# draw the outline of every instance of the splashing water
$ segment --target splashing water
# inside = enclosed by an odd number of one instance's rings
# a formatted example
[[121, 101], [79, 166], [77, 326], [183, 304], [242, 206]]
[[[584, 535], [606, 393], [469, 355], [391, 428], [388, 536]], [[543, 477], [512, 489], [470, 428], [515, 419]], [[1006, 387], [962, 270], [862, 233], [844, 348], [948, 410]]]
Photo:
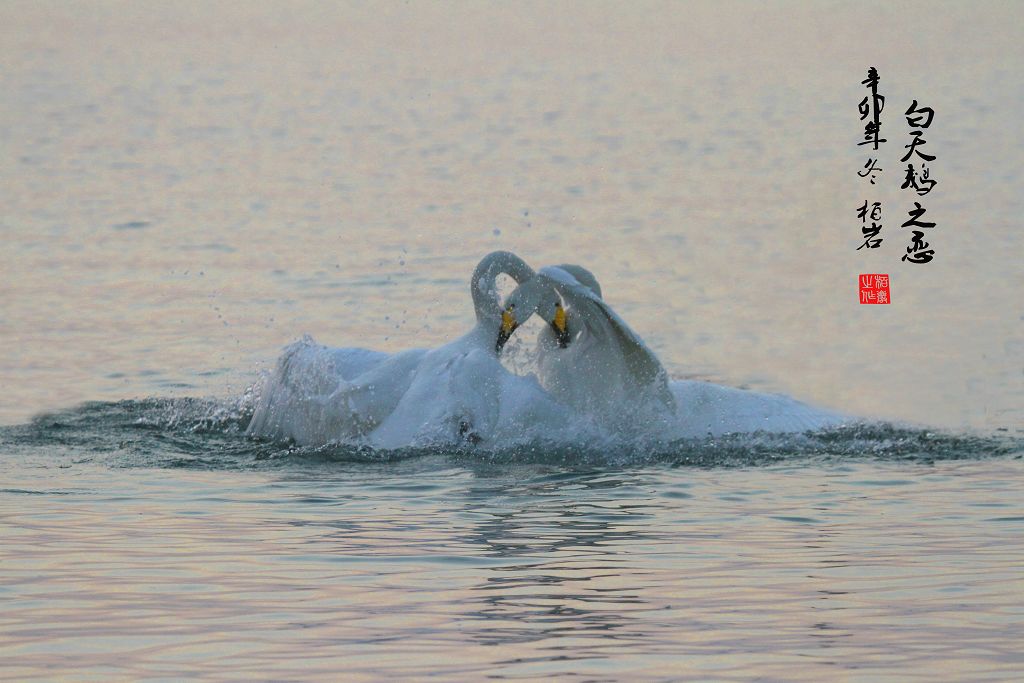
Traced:
[[426, 456], [443, 456], [443, 462], [540, 463], [572, 467], [632, 467], [652, 464], [705, 467], [747, 467], [783, 463], [814, 463], [861, 460], [934, 462], [948, 460], [1018, 457], [1024, 452], [1024, 440], [1017, 437], [945, 432], [893, 424], [858, 422], [833, 428], [795, 433], [760, 432], [684, 438], [654, 444], [642, 439], [632, 443], [614, 439], [572, 444], [540, 437], [507, 448], [468, 443], [380, 450], [360, 445], [334, 443], [312, 446], [247, 437], [244, 433], [253, 413], [253, 393], [231, 400], [187, 398], [88, 403], [73, 409], [40, 415], [27, 424], [0, 428], [0, 445], [12, 456], [39, 448], [72, 460], [86, 459], [120, 467], [169, 467], [239, 469], [277, 468], [293, 463], [386, 462]]

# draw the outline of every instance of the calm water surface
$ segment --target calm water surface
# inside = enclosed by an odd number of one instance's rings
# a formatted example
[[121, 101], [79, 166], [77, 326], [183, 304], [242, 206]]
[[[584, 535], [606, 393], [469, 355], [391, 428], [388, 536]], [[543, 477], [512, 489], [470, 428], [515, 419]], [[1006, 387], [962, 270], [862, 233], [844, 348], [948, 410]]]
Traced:
[[868, 428], [822, 436], [680, 444], [637, 465], [622, 465], [611, 452], [576, 465], [554, 453], [428, 454], [383, 460], [375, 454], [242, 443], [230, 418], [201, 419], [186, 405], [98, 404], [75, 412], [51, 415], [3, 432], [3, 553], [3, 678], [234, 678], [374, 680], [430, 674], [448, 680], [512, 678], [725, 680], [920, 677], [980, 680], [1010, 680], [1024, 668], [1018, 637], [1024, 624], [1024, 510], [1020, 495], [1024, 446], [1013, 442]]
[[[776, 680], [1014, 680], [1024, 675], [1024, 373], [1021, 165], [1024, 95], [1020, 6], [703, 4], [458, 6], [247, 3], [243, 5], [52, 4], [5, 2], [0, 9], [0, 679], [18, 680], [379, 680], [383, 679]], [[370, 453], [341, 449], [304, 450], [244, 439], [245, 391], [285, 344], [308, 332], [326, 344], [395, 350], [439, 345], [468, 329], [472, 319], [466, 280], [479, 257], [496, 248], [514, 249], [534, 265], [579, 261], [599, 275], [607, 299], [655, 349], [673, 375], [779, 392], [871, 421], [816, 435], [737, 437], [666, 445], [660, 452], [603, 449]], [[885, 249], [857, 253], [859, 81], [868, 65], [878, 66], [894, 113], [879, 196], [888, 208]], [[927, 200], [937, 261], [916, 270], [899, 262], [906, 236], [897, 227], [911, 201], [899, 190], [900, 110], [916, 98], [937, 111], [928, 139], [939, 184]], [[857, 306], [855, 283], [858, 272], [892, 273], [893, 306]]]

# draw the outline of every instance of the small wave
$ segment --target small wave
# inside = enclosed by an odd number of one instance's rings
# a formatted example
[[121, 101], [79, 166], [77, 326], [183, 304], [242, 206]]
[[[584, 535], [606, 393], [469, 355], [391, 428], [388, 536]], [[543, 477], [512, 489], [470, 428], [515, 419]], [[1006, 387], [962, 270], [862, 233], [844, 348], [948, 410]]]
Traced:
[[541, 439], [509, 446], [466, 443], [458, 446], [402, 448], [388, 451], [343, 443], [304, 448], [295, 444], [247, 437], [244, 430], [252, 414], [252, 397], [244, 396], [233, 400], [156, 398], [110, 402], [90, 402], [72, 409], [39, 415], [27, 424], [0, 428], [0, 444], [8, 457], [31, 454], [69, 462], [103, 462], [115, 467], [144, 467], [214, 469], [259, 469], [352, 463], [383, 463], [420, 458], [442, 467], [474, 463], [507, 464], [543, 464], [571, 468], [618, 468], [650, 465], [707, 468], [754, 467], [793, 463], [833, 463], [851, 460], [928, 461], [1024, 457], [1024, 439], [1012, 436], [946, 432], [884, 423], [859, 423], [800, 433], [757, 432], [701, 438], [688, 438], [654, 444], [634, 442], [562, 443]]

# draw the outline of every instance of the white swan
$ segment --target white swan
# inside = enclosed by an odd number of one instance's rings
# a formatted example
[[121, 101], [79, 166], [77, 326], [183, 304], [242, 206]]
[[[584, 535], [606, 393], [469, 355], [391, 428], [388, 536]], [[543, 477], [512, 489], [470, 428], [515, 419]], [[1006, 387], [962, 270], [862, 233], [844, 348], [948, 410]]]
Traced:
[[433, 350], [417, 349], [390, 355], [363, 349], [329, 349], [307, 338], [288, 347], [259, 398], [247, 431], [249, 435], [293, 440], [303, 446], [338, 441], [356, 441], [383, 449], [498, 438], [513, 439], [521, 425], [556, 423], [563, 413], [533, 378], [511, 375], [496, 356], [517, 325], [513, 310], [501, 308], [496, 279], [503, 272], [521, 284], [534, 277], [534, 272], [519, 256], [499, 250], [484, 257], [473, 272], [470, 285], [477, 323], [466, 335]]
[[656, 355], [603, 299], [600, 284], [590, 271], [575, 264], [545, 267], [511, 294], [507, 302], [520, 312], [521, 321], [536, 311], [547, 324], [538, 337], [538, 360], [539, 382], [558, 400], [579, 412], [593, 415], [620, 433], [638, 430], [651, 437], [672, 438], [715, 436], [727, 433], [760, 431], [787, 432], [824, 428], [842, 423], [845, 416], [808, 406], [786, 396], [751, 392], [700, 381], [671, 381]]
[[536, 311], [548, 324], [538, 337], [538, 366], [540, 383], [558, 400], [578, 412], [593, 416], [604, 424], [618, 430], [639, 428], [648, 432], [655, 422], [667, 420], [675, 416], [675, 400], [669, 388], [669, 377], [657, 357], [634, 331], [602, 299], [600, 286], [593, 274], [581, 266], [567, 264], [542, 268], [534, 277], [519, 286], [508, 299], [507, 304], [525, 315]]

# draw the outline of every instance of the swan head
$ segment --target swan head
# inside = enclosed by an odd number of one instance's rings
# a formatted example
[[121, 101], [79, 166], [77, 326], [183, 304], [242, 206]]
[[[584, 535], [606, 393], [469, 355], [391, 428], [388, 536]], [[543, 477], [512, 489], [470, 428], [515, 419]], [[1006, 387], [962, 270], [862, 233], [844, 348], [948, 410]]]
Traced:
[[503, 273], [510, 276], [520, 285], [531, 280], [536, 273], [523, 260], [511, 252], [497, 251], [486, 255], [477, 265], [471, 278], [470, 287], [478, 325], [488, 335], [495, 329], [495, 352], [500, 353], [502, 349], [522, 320], [530, 314], [520, 319], [516, 307], [509, 302], [503, 306], [499, 299], [497, 280], [498, 275]]
[[572, 311], [567, 310], [558, 294], [554, 289], [550, 288], [548, 292], [543, 295], [537, 306], [536, 312], [548, 326], [548, 339], [553, 339], [558, 348], [566, 349], [569, 345], [572, 337], [570, 331], [570, 320], [573, 316]]
[[[596, 296], [599, 300], [602, 296], [600, 285], [591, 271], [577, 264], [562, 264], [542, 268], [537, 279], [545, 279], [551, 283], [551, 296], [545, 296], [537, 311], [548, 324], [558, 347], [567, 348], [574, 336], [574, 331], [581, 329], [581, 316], [585, 317], [584, 313], [585, 307], [577, 307], [580, 297], [579, 289], [590, 291], [585, 296]], [[570, 310], [564, 308], [567, 302]]]

